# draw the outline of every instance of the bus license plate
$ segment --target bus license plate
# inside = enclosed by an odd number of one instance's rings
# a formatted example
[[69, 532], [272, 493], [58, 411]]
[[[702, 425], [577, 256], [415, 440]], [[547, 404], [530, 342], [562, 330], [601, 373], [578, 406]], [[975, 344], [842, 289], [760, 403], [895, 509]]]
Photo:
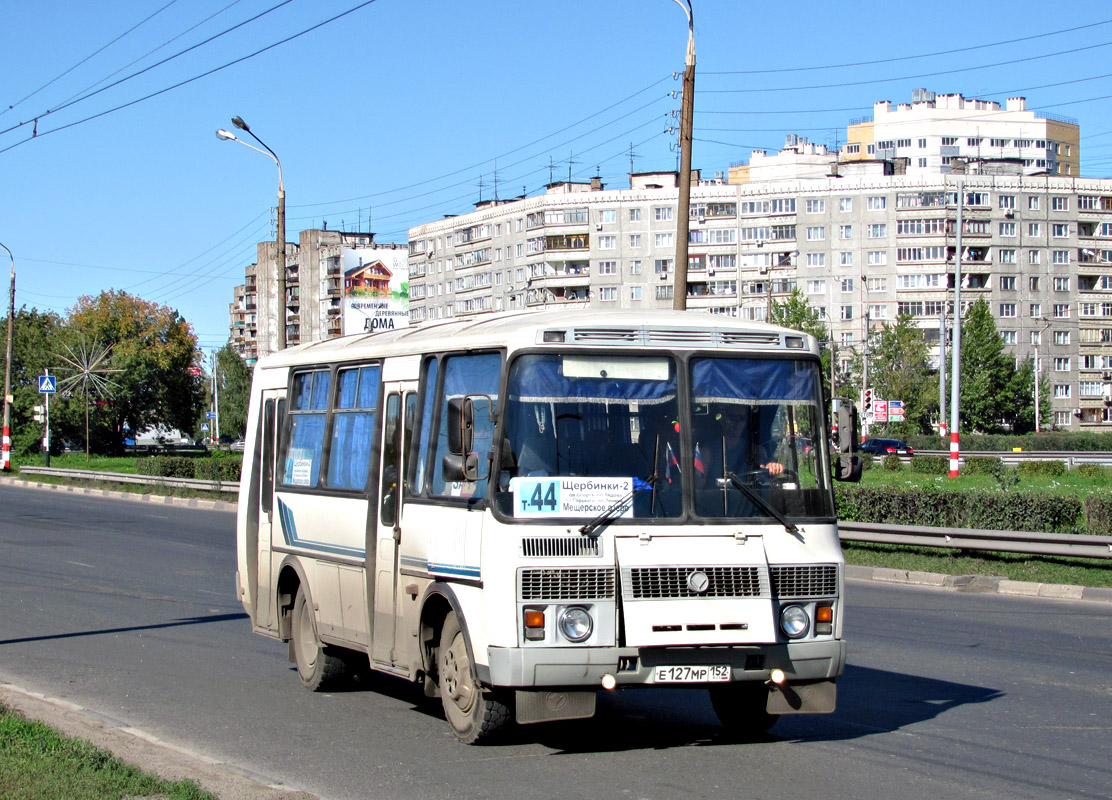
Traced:
[[657, 683], [691, 683], [714, 682], [727, 682], [731, 680], [731, 668], [727, 665], [707, 665], [705, 666], [658, 666], [654, 668], [653, 681]]

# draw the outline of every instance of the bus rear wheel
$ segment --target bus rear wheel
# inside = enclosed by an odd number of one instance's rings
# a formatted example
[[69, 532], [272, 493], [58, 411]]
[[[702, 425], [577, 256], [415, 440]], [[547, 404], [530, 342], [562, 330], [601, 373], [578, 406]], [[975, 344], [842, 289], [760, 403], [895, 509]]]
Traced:
[[467, 641], [455, 612], [448, 615], [442, 628], [437, 658], [437, 677], [445, 716], [455, 736], [462, 742], [468, 744], [481, 744], [491, 740], [510, 723], [512, 716], [509, 706], [498, 693], [483, 689], [478, 680], [468, 652]]
[[299, 587], [295, 598], [292, 615], [291, 644], [291, 659], [295, 662], [298, 674], [304, 686], [312, 691], [329, 691], [344, 685], [350, 677], [348, 662], [340, 652], [321, 643], [317, 634], [307, 596], [303, 588]]
[[760, 735], [766, 732], [777, 722], [779, 715], [767, 713], [766, 707], [768, 696], [768, 688], [763, 682], [753, 681], [751, 682], [736, 682], [710, 687], [710, 698], [715, 712], [722, 725], [732, 733], [744, 736]]

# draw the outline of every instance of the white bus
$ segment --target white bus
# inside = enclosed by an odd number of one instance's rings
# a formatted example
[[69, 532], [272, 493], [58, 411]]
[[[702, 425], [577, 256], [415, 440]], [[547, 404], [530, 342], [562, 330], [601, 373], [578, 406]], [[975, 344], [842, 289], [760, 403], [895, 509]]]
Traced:
[[421, 683], [428, 697], [439, 696], [452, 731], [464, 743], [485, 741], [507, 724], [590, 717], [600, 688], [683, 687], [708, 689], [721, 723], [746, 730], [765, 729], [781, 714], [831, 712], [846, 653], [842, 627], [844, 583], [831, 480], [859, 478], [854, 417], [846, 410], [839, 425], [844, 456], [832, 458], [816, 340], [799, 332], [700, 313], [576, 311], [494, 315], [302, 345], [262, 359], [254, 371], [238, 517], [237, 591], [255, 632], [286, 642], [304, 686], [323, 692], [366, 667]]

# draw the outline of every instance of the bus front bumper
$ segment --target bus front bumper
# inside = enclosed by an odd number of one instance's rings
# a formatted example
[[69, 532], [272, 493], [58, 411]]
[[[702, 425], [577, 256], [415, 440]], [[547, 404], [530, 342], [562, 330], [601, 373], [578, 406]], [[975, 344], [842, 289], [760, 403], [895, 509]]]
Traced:
[[612, 676], [616, 687], [692, 687], [700, 684], [659, 680], [658, 667], [728, 666], [731, 681], [768, 681], [772, 670], [782, 670], [788, 684], [832, 680], [843, 673], [846, 659], [846, 645], [843, 639], [760, 645], [695, 647], [621, 648], [558, 647], [516, 648], [487, 647], [488, 668], [478, 667], [481, 682], [495, 687], [520, 688], [562, 687], [601, 688], [605, 677]]

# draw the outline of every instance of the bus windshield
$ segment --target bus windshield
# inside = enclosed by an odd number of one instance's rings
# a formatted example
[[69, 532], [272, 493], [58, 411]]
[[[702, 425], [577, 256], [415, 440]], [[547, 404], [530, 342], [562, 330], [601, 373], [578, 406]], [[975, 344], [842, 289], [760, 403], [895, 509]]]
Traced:
[[[602, 515], [615, 520], [682, 517], [685, 513], [714, 518], [770, 518], [769, 505], [782, 515], [798, 517], [833, 517], [823, 435], [819, 373], [815, 361], [738, 358], [691, 358], [685, 375], [675, 359], [667, 355], [599, 355], [594, 354], [524, 354], [511, 363], [503, 420], [500, 477], [494, 489], [495, 507], [514, 519], [590, 519]], [[724, 426], [745, 411], [745, 428], [728, 432]], [[689, 405], [680, 406], [680, 382], [687, 382]]]

